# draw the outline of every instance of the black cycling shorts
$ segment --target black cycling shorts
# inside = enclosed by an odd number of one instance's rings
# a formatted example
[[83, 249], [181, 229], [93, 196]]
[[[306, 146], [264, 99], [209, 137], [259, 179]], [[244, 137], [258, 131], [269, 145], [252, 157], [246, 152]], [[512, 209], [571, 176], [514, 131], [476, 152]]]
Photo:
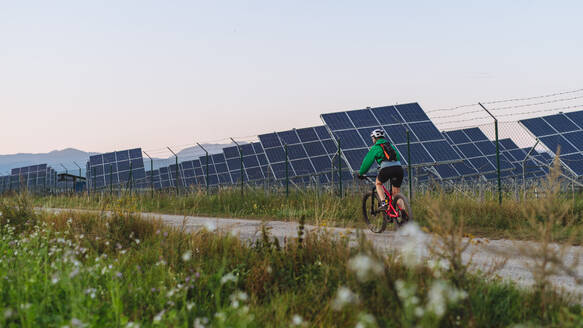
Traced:
[[383, 184], [390, 179], [391, 184], [392, 186], [400, 188], [403, 180], [404, 172], [403, 168], [399, 165], [400, 166], [393, 166], [385, 167], [380, 170], [377, 178]]

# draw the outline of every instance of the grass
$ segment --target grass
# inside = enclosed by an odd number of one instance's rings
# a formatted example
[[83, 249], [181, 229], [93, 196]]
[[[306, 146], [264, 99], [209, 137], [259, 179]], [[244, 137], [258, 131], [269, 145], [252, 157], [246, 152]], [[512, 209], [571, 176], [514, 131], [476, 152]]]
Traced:
[[[453, 275], [452, 269], [441, 269], [422, 263], [412, 264], [394, 257], [380, 256], [363, 237], [357, 246], [350, 246], [346, 238], [333, 239], [324, 229], [304, 235], [302, 239], [274, 240], [265, 226], [259, 239], [250, 244], [232, 236], [201, 231], [190, 233], [166, 227], [160, 222], [142, 220], [131, 211], [140, 201], [123, 199], [113, 206], [111, 216], [88, 213], [35, 214], [27, 196], [0, 199], [0, 327], [68, 326], [73, 327], [149, 327], [153, 326], [196, 327], [348, 327], [416, 327], [500, 327], [521, 323], [548, 326], [577, 326], [583, 323], [582, 309], [550, 290], [545, 290], [544, 305], [540, 293], [520, 289], [510, 283], [466, 273], [461, 278]], [[192, 199], [185, 197], [169, 201], [207, 202], [204, 197]], [[214, 201], [227, 206], [221, 196], [217, 195]], [[300, 196], [289, 201], [303, 204]], [[240, 211], [244, 212], [248, 205], [237, 205]], [[413, 236], [421, 232], [412, 229]], [[274, 208], [266, 205], [265, 212]], [[95, 204], [90, 199], [86, 205]]]
[[[364, 227], [361, 212], [361, 201], [362, 193], [357, 192], [351, 193], [342, 198], [328, 193], [304, 192], [292, 192], [287, 198], [277, 193], [267, 193], [262, 190], [247, 189], [243, 197], [238, 189], [224, 189], [208, 195], [204, 192], [197, 192], [181, 195], [170, 193], [156, 193], [153, 198], [149, 193], [109, 197], [110, 194], [36, 197], [34, 201], [35, 205], [49, 207], [94, 209], [98, 210], [109, 209], [120, 206], [134, 211], [153, 212], [168, 214], [294, 221], [304, 217], [308, 223], [319, 225], [331, 225], [343, 227]], [[447, 193], [438, 191], [415, 194], [412, 205], [415, 220], [422, 226], [429, 227], [427, 220], [431, 206], [436, 201], [442, 203], [451, 213], [456, 220], [463, 218], [466, 232], [476, 236], [491, 238], [526, 239], [534, 240], [538, 237], [537, 233], [529, 228], [528, 219], [523, 209], [537, 206], [541, 199], [532, 198], [517, 200], [506, 195], [501, 206], [498, 202], [496, 195], [477, 196], [458, 192]], [[570, 193], [554, 197], [570, 208], [566, 218], [573, 230], [557, 237], [557, 241], [567, 240], [574, 230], [576, 243], [583, 241], [581, 230], [583, 219], [583, 198], [578, 197], [574, 199]]]

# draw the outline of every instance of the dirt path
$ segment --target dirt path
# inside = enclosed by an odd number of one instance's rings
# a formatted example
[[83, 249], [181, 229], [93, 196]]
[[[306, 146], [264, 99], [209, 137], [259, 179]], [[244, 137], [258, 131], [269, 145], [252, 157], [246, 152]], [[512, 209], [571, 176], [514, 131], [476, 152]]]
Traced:
[[[518, 248], [523, 247], [533, 249], [538, 245], [532, 242], [504, 240], [493, 240], [477, 239], [480, 243], [470, 246], [464, 255], [464, 260], [468, 261], [472, 257], [473, 269], [485, 271], [491, 266], [493, 262], [508, 258], [506, 265], [496, 273], [501, 277], [514, 281], [523, 286], [529, 286], [533, 283], [532, 274], [527, 268], [534, 263], [520, 254]], [[160, 219], [169, 226], [180, 227], [184, 226], [187, 231], [193, 231], [204, 228], [213, 231], [221, 231], [235, 234], [244, 240], [255, 240], [259, 235], [262, 222], [258, 220], [200, 217], [151, 213], [141, 213], [142, 217], [149, 219]], [[363, 234], [382, 252], [402, 251], [405, 244], [412, 237], [400, 232], [388, 231], [377, 235], [367, 230]], [[298, 224], [294, 222], [272, 221], [267, 221], [267, 225], [271, 228], [270, 233], [281, 240], [286, 237], [290, 238], [297, 237]], [[583, 302], [583, 286], [576, 283], [572, 278], [565, 274], [560, 274], [553, 277], [553, 284], [569, 293], [575, 294], [579, 302]], [[427, 245], [432, 237], [427, 234], [423, 234], [421, 239], [417, 234], [418, 248], [423, 257], [428, 257]], [[352, 241], [356, 242], [356, 229], [336, 228], [325, 228], [335, 235], [349, 235]], [[573, 247], [567, 252], [565, 261], [570, 264], [583, 253], [583, 247]], [[67, 209], [43, 208], [43, 210], [55, 213], [72, 211]], [[576, 267], [576, 272], [579, 277], [583, 277], [583, 263]], [[308, 234], [318, 226], [306, 225], [306, 230]]]

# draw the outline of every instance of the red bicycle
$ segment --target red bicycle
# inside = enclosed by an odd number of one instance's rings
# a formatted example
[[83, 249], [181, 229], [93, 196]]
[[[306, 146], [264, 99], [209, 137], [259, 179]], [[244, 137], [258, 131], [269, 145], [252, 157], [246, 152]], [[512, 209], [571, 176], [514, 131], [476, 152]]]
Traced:
[[[385, 210], [379, 208], [380, 204], [380, 200], [377, 193], [375, 184], [376, 180], [376, 176], [367, 176], [362, 176], [373, 184], [372, 190], [368, 192], [363, 196], [362, 205], [363, 217], [369, 228], [372, 232], [379, 233], [383, 232], [386, 229], [387, 223], [394, 223], [396, 228], [398, 228], [403, 225], [412, 220], [412, 212], [408, 200], [403, 194], [399, 193], [393, 196], [385, 187], [384, 184], [382, 187], [389, 204], [388, 208]], [[400, 199], [402, 206], [397, 205]]]

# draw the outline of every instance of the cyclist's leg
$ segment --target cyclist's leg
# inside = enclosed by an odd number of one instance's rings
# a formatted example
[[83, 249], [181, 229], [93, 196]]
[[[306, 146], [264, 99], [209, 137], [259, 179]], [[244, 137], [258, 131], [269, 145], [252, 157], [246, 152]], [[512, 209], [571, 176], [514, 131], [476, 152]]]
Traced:
[[[397, 194], [400, 193], [400, 189], [402, 182], [404, 174], [403, 170], [401, 166], [394, 166], [389, 168], [391, 168], [390, 175], [390, 177], [392, 188], [391, 192], [393, 197]], [[403, 204], [402, 200], [398, 200], [397, 205], [399, 208], [403, 208], [404, 204]]]
[[380, 201], [384, 201], [386, 198], [383, 188], [383, 184], [379, 179], [379, 177], [377, 177], [376, 180], [376, 190]]
[[[390, 176], [388, 172], [387, 168], [382, 168], [379, 172], [376, 181], [376, 190], [380, 200], [382, 201], [381, 204], [383, 204], [386, 198], [386, 196], [384, 191], [383, 184], [389, 180]], [[382, 206], [386, 206], [388, 204], [386, 204]]]

